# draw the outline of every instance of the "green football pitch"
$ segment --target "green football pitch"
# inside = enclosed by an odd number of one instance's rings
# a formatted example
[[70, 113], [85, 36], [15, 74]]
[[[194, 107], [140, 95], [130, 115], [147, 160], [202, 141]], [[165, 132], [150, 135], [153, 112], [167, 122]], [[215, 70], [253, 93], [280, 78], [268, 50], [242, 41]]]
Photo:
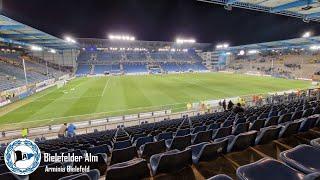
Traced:
[[180, 111], [185, 110], [187, 102], [198, 102], [202, 100], [208, 100], [256, 94], [261, 94], [299, 88], [307, 88], [311, 86], [311, 82], [305, 81], [290, 80], [267, 77], [259, 77], [235, 74], [215, 73], [200, 73], [198, 74], [181, 74], [159, 75], [131, 76], [117, 76], [103, 77], [77, 78], [71, 81], [65, 86], [61, 88], [53, 87], [30, 97], [4, 107], [0, 109], [0, 129], [14, 129], [24, 127], [28, 127], [39, 126], [92, 119], [104, 117], [153, 111], [157, 110], [172, 109], [172, 111]]

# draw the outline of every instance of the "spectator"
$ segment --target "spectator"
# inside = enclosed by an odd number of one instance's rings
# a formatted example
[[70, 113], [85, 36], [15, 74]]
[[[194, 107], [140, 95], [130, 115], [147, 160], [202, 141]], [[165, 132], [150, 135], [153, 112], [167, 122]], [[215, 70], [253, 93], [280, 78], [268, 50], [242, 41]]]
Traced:
[[242, 107], [240, 103], [237, 103], [237, 105], [233, 110], [234, 113], [238, 114], [239, 113], [243, 113], [244, 112], [244, 108]]
[[234, 103], [230, 100], [228, 103], [228, 110], [232, 110], [234, 105]]
[[226, 111], [226, 100], [224, 99], [222, 103], [222, 108], [223, 106], [224, 111]]
[[23, 128], [21, 132], [22, 138], [27, 138], [29, 132], [28, 128]]
[[67, 128], [67, 123], [64, 123], [60, 128], [58, 133], [58, 137], [61, 138], [65, 137]]
[[68, 127], [67, 128], [67, 136], [70, 137], [74, 137], [75, 135], [76, 126], [75, 125], [71, 123], [71, 125], [70, 123]]

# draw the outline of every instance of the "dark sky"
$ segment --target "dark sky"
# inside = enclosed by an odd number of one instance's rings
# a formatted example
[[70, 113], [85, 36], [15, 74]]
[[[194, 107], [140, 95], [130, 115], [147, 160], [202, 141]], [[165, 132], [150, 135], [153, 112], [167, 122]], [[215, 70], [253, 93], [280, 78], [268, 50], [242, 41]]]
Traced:
[[300, 37], [306, 31], [312, 30], [316, 36], [320, 31], [320, 23], [305, 23], [300, 19], [246, 10], [235, 8], [231, 11], [224, 10], [223, 6], [219, 5], [205, 3], [194, 0], [3, 0], [3, 13], [8, 16], [16, 20], [56, 36], [61, 37], [68, 34], [78, 38], [106, 38], [108, 33], [117, 32], [130, 33], [140, 40], [149, 40], [172, 41], [179, 35], [185, 37], [193, 37], [199, 42], [207, 42], [211, 43], [228, 42], [232, 45], [236, 45], [254, 43], [286, 39]]

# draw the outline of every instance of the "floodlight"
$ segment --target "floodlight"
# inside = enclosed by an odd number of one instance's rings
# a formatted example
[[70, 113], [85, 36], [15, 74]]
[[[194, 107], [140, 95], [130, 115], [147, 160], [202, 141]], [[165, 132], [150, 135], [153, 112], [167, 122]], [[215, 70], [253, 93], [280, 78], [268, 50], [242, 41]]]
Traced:
[[30, 49], [33, 51], [42, 51], [43, 49], [41, 47], [33, 45], [31, 45]]
[[75, 43], [77, 42], [72, 38], [70, 36], [66, 36], [65, 39], [66, 42], [74, 44]]
[[227, 43], [221, 43], [223, 44], [218, 44], [216, 45], [216, 49], [225, 49], [229, 47], [229, 44]]
[[320, 49], [320, 45], [312, 45], [311, 47], [310, 45], [310, 50], [319, 50]]
[[250, 50], [249, 49], [248, 54], [256, 54], [260, 52], [257, 50]]
[[195, 39], [191, 39], [177, 38], [176, 41], [177, 44], [183, 44], [187, 43], [188, 44], [192, 44], [196, 42], [196, 40]]
[[244, 55], [245, 53], [245, 51], [244, 50], [240, 50], [239, 55]]
[[108, 37], [110, 40], [115, 40], [130, 41], [135, 41], [135, 37], [127, 35], [119, 35], [109, 34]]
[[57, 53], [56, 52], [56, 50], [52, 49], [50, 49], [49, 52], [53, 54]]
[[224, 54], [228, 55], [231, 55], [231, 52], [227, 52]]
[[302, 37], [305, 38], [309, 38], [311, 36], [311, 32], [305, 32]]

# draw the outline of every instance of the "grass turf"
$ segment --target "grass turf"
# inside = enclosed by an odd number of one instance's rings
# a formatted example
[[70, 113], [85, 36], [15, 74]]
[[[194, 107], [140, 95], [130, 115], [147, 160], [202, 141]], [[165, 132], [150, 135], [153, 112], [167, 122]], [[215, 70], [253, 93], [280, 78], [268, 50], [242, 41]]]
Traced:
[[184, 110], [187, 102], [196, 102], [203, 100], [215, 99], [253, 94], [262, 94], [284, 90], [310, 87], [312, 83], [305, 81], [289, 80], [266, 77], [259, 77], [235, 74], [213, 73], [204, 73], [202, 74], [183, 74], [134, 76], [93, 77], [89, 78], [78, 78], [70, 82], [62, 88], [58, 89], [54, 87], [0, 109], [0, 129], [8, 129], [26, 127], [39, 126], [91, 119], [102, 117], [136, 113], [146, 111], [151, 111], [163, 109], [174, 109], [174, 111]]

